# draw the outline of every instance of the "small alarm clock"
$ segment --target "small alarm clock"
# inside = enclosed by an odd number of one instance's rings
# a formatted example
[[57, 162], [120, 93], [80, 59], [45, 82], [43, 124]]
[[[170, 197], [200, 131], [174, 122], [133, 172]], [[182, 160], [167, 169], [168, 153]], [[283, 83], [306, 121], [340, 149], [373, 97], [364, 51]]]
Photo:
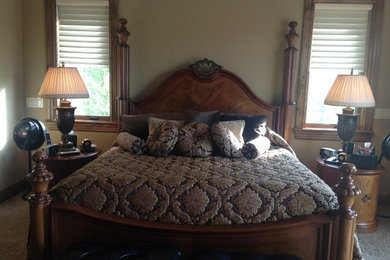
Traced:
[[80, 150], [83, 152], [94, 152], [96, 149], [96, 145], [92, 144], [91, 140], [89, 139], [83, 139], [82, 143], [80, 147]]

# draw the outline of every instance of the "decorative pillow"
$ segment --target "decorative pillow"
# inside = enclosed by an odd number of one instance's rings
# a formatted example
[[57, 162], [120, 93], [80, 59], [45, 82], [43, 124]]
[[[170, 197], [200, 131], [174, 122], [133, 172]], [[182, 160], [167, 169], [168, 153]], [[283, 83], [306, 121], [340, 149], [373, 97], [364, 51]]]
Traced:
[[176, 123], [172, 121], [164, 121], [158, 125], [149, 135], [147, 141], [147, 146], [149, 154], [155, 156], [166, 156], [172, 151], [175, 146], [178, 139], [178, 129]]
[[186, 125], [179, 130], [178, 142], [177, 140], [176, 148], [177, 152], [181, 155], [191, 157], [205, 157], [211, 155], [213, 151], [213, 145], [210, 132], [210, 127], [206, 124], [197, 122], [193, 122]]
[[218, 123], [224, 126], [234, 134], [234, 135], [242, 145], [245, 143], [243, 136], [243, 132], [245, 128], [245, 121], [243, 120], [236, 120], [232, 121], [222, 121]]
[[147, 148], [146, 144], [144, 140], [129, 133], [125, 132], [120, 132], [122, 133], [119, 133], [116, 139], [116, 144], [120, 146], [124, 149], [134, 154], [141, 155], [145, 153]]
[[120, 132], [127, 132], [131, 134], [141, 138], [145, 141], [147, 139], [149, 134], [148, 127], [148, 121], [149, 117], [157, 117], [161, 119], [172, 120], [183, 120], [185, 114], [181, 113], [162, 113], [156, 114], [158, 113], [152, 114], [122, 115], [121, 118], [121, 125]]
[[258, 136], [258, 137], [254, 139], [249, 142], [244, 144], [242, 148], [242, 152], [243, 156], [249, 159], [254, 159], [259, 157], [259, 156], [270, 148], [271, 144], [270, 140], [266, 137], [262, 136]]
[[220, 116], [220, 111], [211, 111], [203, 112], [187, 110], [187, 111], [184, 112], [184, 120], [185, 124], [191, 123], [194, 122], [198, 122], [206, 124], [209, 126], [210, 126], [214, 123], [215, 123], [219, 122]]
[[226, 113], [222, 113], [220, 117], [221, 122], [222, 121], [243, 120], [245, 121], [245, 128], [243, 134], [243, 135], [245, 142], [248, 142], [254, 139], [260, 135], [265, 135], [266, 131], [266, 125], [269, 119], [267, 115], [250, 115], [244, 114]]
[[297, 156], [292, 148], [284, 138], [272, 130], [267, 127], [266, 130], [266, 137], [268, 137], [271, 142], [272, 145], [278, 146], [284, 148], [288, 150], [292, 153], [295, 158]]
[[148, 122], [148, 132], [150, 133], [163, 122], [166, 121], [170, 121], [175, 122], [178, 129], [182, 128], [184, 125], [184, 121], [182, 120], [171, 120], [163, 119], [155, 117], [149, 117]]
[[241, 149], [244, 143], [242, 135], [245, 125], [245, 121], [241, 120], [235, 121], [226, 121], [212, 124], [211, 131], [212, 138], [219, 150], [226, 156], [232, 158], [242, 157], [242, 153]]

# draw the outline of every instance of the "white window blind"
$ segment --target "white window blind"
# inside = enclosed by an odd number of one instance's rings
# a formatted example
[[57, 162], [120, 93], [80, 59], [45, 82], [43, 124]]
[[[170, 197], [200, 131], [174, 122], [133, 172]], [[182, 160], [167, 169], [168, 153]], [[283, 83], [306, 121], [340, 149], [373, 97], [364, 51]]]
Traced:
[[366, 69], [366, 57], [368, 41], [369, 27], [369, 17], [372, 4], [316, 4], [314, 16], [310, 63], [306, 117], [306, 124], [334, 124], [338, 121], [336, 114], [341, 112], [341, 108], [332, 106], [327, 106], [323, 104], [325, 98], [335, 79], [338, 74], [349, 74], [352, 68], [355, 74], [364, 73]]
[[315, 14], [313, 26], [313, 32], [310, 69], [345, 69], [349, 70], [352, 68], [359, 71], [364, 71], [366, 62], [365, 59], [367, 45], [369, 12], [372, 8], [372, 5], [366, 4], [315, 4]]
[[58, 12], [58, 36], [57, 34], [58, 63], [65, 62], [66, 66], [88, 65], [109, 67], [109, 4], [108, 0], [57, 0]]

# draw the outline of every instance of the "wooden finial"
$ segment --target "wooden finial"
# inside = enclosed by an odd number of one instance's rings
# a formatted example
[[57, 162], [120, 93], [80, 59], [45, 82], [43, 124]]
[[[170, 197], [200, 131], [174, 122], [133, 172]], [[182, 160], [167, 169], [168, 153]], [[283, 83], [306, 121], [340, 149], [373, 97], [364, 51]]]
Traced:
[[299, 34], [297, 34], [295, 28], [297, 27], [297, 23], [296, 21], [292, 21], [287, 25], [290, 27], [290, 31], [289, 32], [285, 37], [288, 43], [288, 45], [290, 48], [294, 48], [296, 44], [296, 42], [299, 36]]
[[46, 192], [49, 186], [49, 182], [53, 179], [53, 174], [47, 171], [45, 163], [47, 156], [45, 152], [41, 151], [38, 151], [33, 154], [32, 158], [36, 164], [33, 171], [27, 175], [27, 179], [28, 179], [31, 185], [32, 189], [32, 196], [30, 200], [37, 204], [41, 204], [42, 203], [46, 204], [51, 202], [51, 197]]
[[354, 164], [348, 163], [344, 163], [340, 166], [340, 170], [342, 174], [341, 181], [333, 187], [334, 192], [335, 192], [339, 199], [340, 209], [342, 214], [347, 218], [351, 219], [356, 217], [356, 213], [352, 208], [354, 202], [355, 196], [359, 195], [362, 192], [354, 185], [354, 181], [352, 175], [356, 173], [357, 170]]
[[121, 18], [119, 19], [120, 25], [120, 27], [118, 31], [117, 30], [117, 34], [119, 38], [120, 45], [127, 45], [127, 41], [129, 36], [130, 36], [130, 32], [127, 30], [126, 25], [128, 23], [127, 19], [123, 18]]
[[52, 199], [50, 195], [47, 192], [49, 186], [49, 182], [53, 179], [53, 174], [47, 171], [45, 163], [47, 156], [45, 152], [41, 151], [38, 151], [33, 154], [32, 158], [36, 164], [33, 171], [26, 176], [31, 185], [31, 195], [28, 200], [30, 204], [30, 214], [29, 237], [29, 242], [27, 246], [27, 260], [40, 259], [45, 259], [47, 237], [46, 239], [48, 221], [46, 217], [46, 212], [45, 208], [51, 203]]

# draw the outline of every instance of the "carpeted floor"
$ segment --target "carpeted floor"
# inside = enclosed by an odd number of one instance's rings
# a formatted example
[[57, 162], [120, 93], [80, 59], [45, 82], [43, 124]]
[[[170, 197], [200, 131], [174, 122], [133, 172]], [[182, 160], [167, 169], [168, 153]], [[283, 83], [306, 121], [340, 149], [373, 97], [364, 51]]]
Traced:
[[390, 259], [390, 205], [379, 205], [377, 213], [378, 215], [378, 231], [370, 234], [358, 234], [359, 241], [361, 246], [364, 257], [365, 260], [381, 260]]
[[15, 260], [26, 259], [26, 252], [27, 238], [29, 219], [28, 202], [21, 199], [21, 194], [19, 194], [0, 204], [0, 259]]
[[[28, 226], [28, 203], [20, 198], [21, 194], [18, 195], [0, 204], [0, 259], [14, 260], [25, 259], [26, 257], [26, 250]], [[364, 257], [365, 260], [381, 260], [390, 259], [390, 218], [378, 217], [379, 225], [378, 231], [370, 234], [359, 234], [358, 236]], [[379, 206], [378, 211], [378, 215], [390, 216], [390, 206]]]

